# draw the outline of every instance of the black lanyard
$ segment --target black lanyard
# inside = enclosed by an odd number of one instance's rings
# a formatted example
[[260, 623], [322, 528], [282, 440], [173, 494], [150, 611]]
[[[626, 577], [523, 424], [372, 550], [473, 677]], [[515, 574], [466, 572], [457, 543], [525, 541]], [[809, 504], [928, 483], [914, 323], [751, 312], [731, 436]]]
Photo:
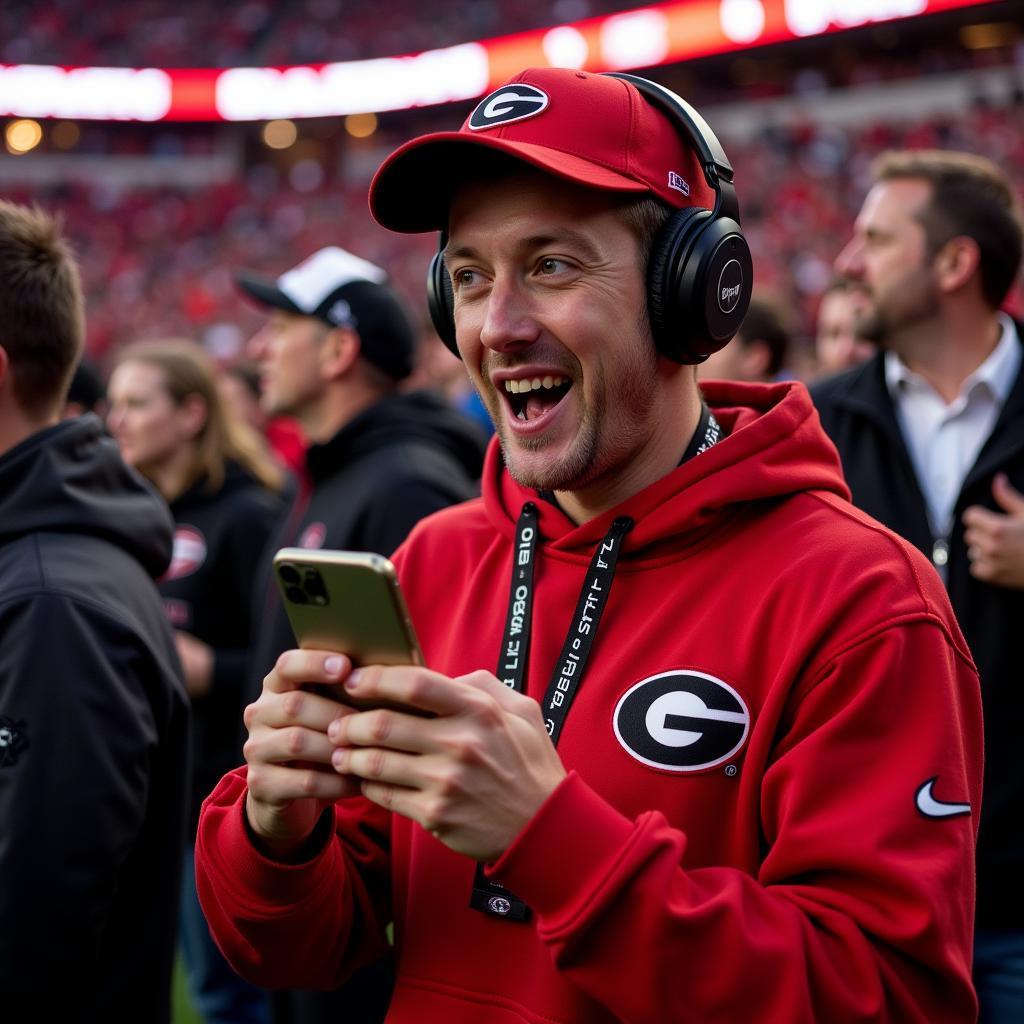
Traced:
[[[634, 523], [629, 517], [616, 518], [592, 558], [577, 603], [573, 620], [551, 677], [542, 706], [549, 735], [556, 745], [583, 676], [597, 629], [606, 604], [623, 538]], [[505, 684], [519, 692], [524, 692], [532, 626], [534, 571], [538, 531], [538, 510], [531, 501], [523, 505], [516, 529], [508, 610], [496, 676]], [[470, 904], [473, 909], [507, 920], [526, 921], [531, 913], [528, 905], [501, 885], [487, 878], [482, 865], [477, 864]]]
[[[578, 690], [611, 586], [623, 538], [634, 523], [629, 517], [618, 517], [614, 521], [592, 558], [577, 603], [573, 620], [557, 661], [542, 704], [547, 730], [553, 743], [557, 743], [571, 704]], [[533, 582], [537, 535], [537, 507], [529, 501], [523, 507], [517, 524], [508, 612], [497, 677], [513, 690], [524, 692], [532, 626]]]
[[[623, 539], [634, 523], [628, 516], [615, 519], [592, 558], [578, 599], [573, 620], [551, 677], [542, 705], [547, 731], [553, 743], [557, 744], [571, 705], [578, 691], [610, 590]], [[538, 511], [533, 502], [525, 502], [517, 522], [507, 617], [496, 676], [505, 684], [520, 693], [524, 692], [532, 626], [535, 562], [538, 533]], [[470, 903], [473, 909], [507, 920], [526, 921], [531, 913], [528, 905], [504, 887], [486, 877], [482, 864], [477, 864]], [[721, 428], [705, 404], [698, 427], [679, 465], [713, 446], [721, 437]]]

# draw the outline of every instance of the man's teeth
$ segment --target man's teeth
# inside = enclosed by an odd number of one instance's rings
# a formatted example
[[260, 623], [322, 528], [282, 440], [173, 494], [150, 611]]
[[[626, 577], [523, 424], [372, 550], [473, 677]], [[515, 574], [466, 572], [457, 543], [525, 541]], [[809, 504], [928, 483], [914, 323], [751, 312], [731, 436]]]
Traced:
[[512, 394], [521, 394], [534, 390], [555, 388], [562, 385], [566, 379], [561, 376], [546, 376], [542, 377], [526, 378], [518, 380], [506, 380], [504, 384], [506, 391]]

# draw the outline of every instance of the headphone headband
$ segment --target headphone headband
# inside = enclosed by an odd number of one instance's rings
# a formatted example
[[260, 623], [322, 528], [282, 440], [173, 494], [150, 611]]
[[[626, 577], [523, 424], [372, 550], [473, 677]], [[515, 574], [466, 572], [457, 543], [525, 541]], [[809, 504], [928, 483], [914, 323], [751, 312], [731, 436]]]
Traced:
[[706, 182], [716, 193], [715, 217], [721, 214], [739, 221], [738, 203], [733, 185], [734, 170], [719, 140], [707, 122], [697, 110], [680, 96], [659, 83], [626, 73], [608, 72], [605, 77], [615, 78], [631, 84], [653, 106], [662, 111], [681, 132], [699, 157]]

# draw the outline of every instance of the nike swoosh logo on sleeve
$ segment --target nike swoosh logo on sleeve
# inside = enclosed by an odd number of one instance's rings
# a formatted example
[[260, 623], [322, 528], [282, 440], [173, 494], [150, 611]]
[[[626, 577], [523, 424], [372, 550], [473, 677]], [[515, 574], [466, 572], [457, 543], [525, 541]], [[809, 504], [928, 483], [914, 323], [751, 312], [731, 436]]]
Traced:
[[923, 783], [917, 790], [915, 800], [917, 808], [922, 815], [929, 818], [944, 818], [962, 815], [970, 814], [972, 806], [968, 803], [953, 803], [941, 801], [935, 798], [933, 794], [934, 785], [939, 777], [935, 776]]

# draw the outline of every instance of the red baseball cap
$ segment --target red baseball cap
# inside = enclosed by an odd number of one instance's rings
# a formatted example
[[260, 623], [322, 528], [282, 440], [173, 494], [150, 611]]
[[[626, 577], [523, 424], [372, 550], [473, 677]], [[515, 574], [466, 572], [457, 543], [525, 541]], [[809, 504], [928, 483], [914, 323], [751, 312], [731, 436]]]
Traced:
[[370, 185], [370, 210], [379, 224], [394, 231], [411, 233], [446, 229], [450, 200], [460, 181], [460, 168], [470, 174], [482, 149], [505, 155], [584, 186], [619, 193], [652, 194], [674, 207], [714, 207], [715, 193], [707, 183], [698, 156], [667, 116], [648, 103], [631, 83], [613, 77], [560, 68], [527, 69], [482, 99], [458, 131], [427, 134], [402, 145], [383, 162]]

